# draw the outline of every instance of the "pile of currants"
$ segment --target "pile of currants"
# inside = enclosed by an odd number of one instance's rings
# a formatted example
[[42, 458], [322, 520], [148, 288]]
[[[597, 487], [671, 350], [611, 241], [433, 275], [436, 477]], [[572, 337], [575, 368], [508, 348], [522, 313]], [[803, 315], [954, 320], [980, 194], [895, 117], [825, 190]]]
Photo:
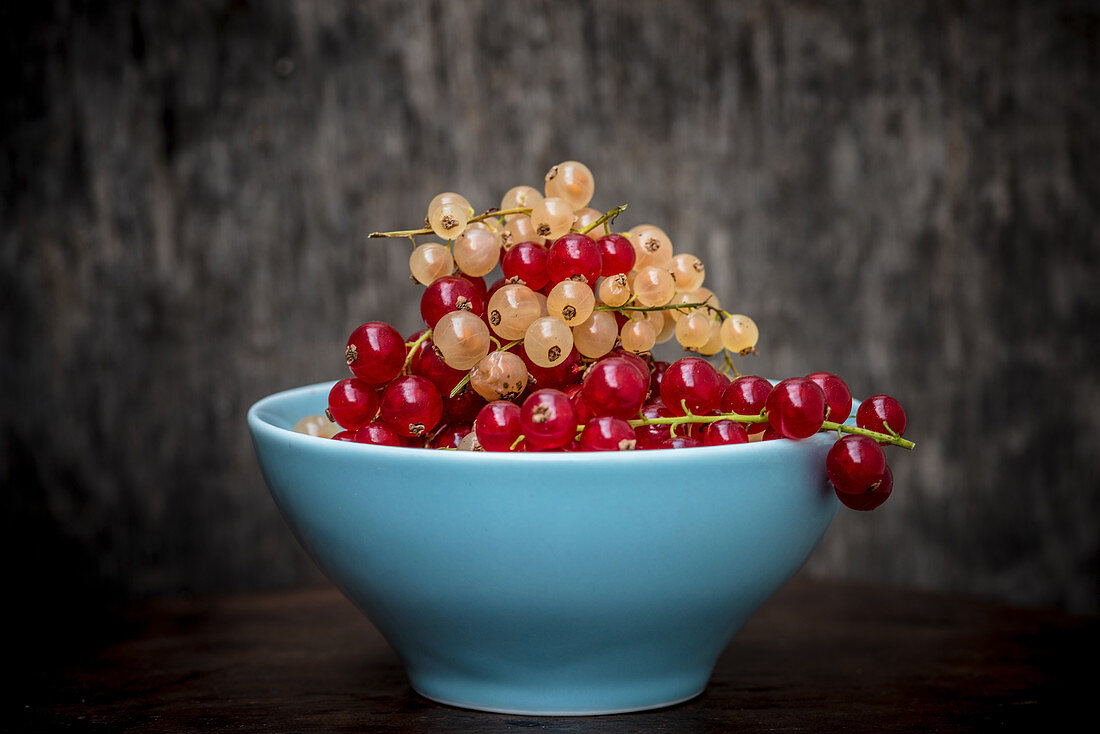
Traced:
[[[419, 308], [426, 327], [406, 339], [390, 324], [373, 320], [356, 328], [347, 341], [344, 358], [353, 376], [338, 381], [330, 391], [326, 414], [303, 417], [294, 430], [317, 436], [369, 444], [478, 451], [592, 451], [682, 448], [808, 437], [821, 431], [835, 431], [839, 438], [828, 453], [825, 470], [843, 504], [858, 510], [874, 509], [890, 495], [893, 480], [882, 446], [914, 447], [904, 438], [906, 413], [894, 398], [880, 394], [862, 402], [851, 425], [852, 392], [839, 376], [821, 372], [773, 383], [759, 376], [740, 374], [732, 359], [754, 354], [759, 333], [751, 317], [724, 311], [714, 293], [703, 286], [705, 267], [695, 255], [674, 252], [670, 238], [659, 228], [648, 223], [617, 234], [610, 227], [625, 205], [603, 212], [588, 207], [595, 189], [591, 171], [576, 160], [549, 169], [543, 193], [530, 186], [515, 186], [504, 195], [499, 208], [477, 215], [466, 199], [455, 193], [438, 194], [429, 205], [424, 228], [371, 234], [375, 237], [408, 237], [414, 245], [409, 264], [412, 278], [425, 287]], [[653, 346], [674, 339], [689, 355], [671, 363], [653, 358]], [[483, 278], [499, 266], [502, 276], [489, 286]], [[415, 237], [434, 235], [445, 241], [416, 244]], [[704, 356], [722, 361], [717, 368]]]

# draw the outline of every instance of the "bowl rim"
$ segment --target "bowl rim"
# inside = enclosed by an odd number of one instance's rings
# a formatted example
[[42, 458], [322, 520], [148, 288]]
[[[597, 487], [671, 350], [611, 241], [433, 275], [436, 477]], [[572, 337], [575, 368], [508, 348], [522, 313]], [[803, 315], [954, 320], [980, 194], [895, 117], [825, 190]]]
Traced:
[[[379, 458], [439, 460], [445, 457], [449, 460], [497, 464], [514, 463], [520, 466], [540, 461], [563, 463], [603, 464], [610, 461], [635, 464], [642, 460], [660, 462], [682, 462], [686, 450], [596, 451], [556, 452], [508, 452], [433, 450], [416, 447], [374, 445], [348, 441], [337, 441], [301, 433], [272, 421], [265, 413], [273, 406], [311, 391], [326, 392], [339, 380], [329, 380], [286, 389], [261, 397], [247, 410], [247, 422], [254, 437], [281, 441], [300, 448], [345, 452], [348, 457], [373, 455]], [[787, 455], [793, 459], [804, 451], [819, 450], [836, 439], [830, 433], [820, 432], [805, 439], [797, 440], [785, 438], [728, 445], [691, 447], [689, 456], [706, 456], [713, 459], [729, 453], [729, 460], [776, 459]], [[860, 403], [853, 397], [852, 416]]]

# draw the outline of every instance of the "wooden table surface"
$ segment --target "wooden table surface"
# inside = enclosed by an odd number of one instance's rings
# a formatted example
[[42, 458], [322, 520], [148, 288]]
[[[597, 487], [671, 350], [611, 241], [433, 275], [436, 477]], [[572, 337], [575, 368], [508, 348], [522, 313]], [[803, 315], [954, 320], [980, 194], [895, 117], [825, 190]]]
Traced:
[[226, 730], [252, 732], [347, 731], [498, 732], [525, 728], [593, 732], [797, 731], [801, 732], [1049, 730], [1079, 717], [1097, 678], [1091, 663], [1097, 651], [1097, 621], [1047, 611], [1017, 609], [968, 599], [846, 583], [812, 581], [799, 575], [766, 604], [723, 652], [706, 692], [690, 702], [658, 711], [595, 717], [530, 717], [481, 713], [434, 704], [411, 691], [396, 657], [375, 629], [337, 592], [329, 588], [156, 603], [129, 610], [125, 638], [31, 669], [21, 677], [4, 731], [126, 731], [159, 732]]

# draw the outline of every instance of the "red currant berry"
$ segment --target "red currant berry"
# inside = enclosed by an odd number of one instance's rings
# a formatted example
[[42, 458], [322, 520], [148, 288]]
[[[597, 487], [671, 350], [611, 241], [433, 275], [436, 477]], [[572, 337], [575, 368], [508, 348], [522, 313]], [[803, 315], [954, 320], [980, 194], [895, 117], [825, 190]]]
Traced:
[[814, 372], [806, 377], [820, 386], [825, 394], [827, 407], [826, 420], [843, 424], [850, 418], [852, 403], [852, 395], [847, 385], [842, 379], [831, 373], [823, 372]]
[[391, 426], [398, 435], [406, 437], [419, 437], [430, 431], [438, 424], [442, 414], [442, 399], [439, 391], [433, 383], [427, 379], [416, 375], [411, 375], [397, 378], [389, 383], [382, 392], [379, 411], [381, 420]]
[[584, 375], [582, 391], [583, 400], [588, 408], [595, 416], [612, 416], [625, 419], [630, 419], [637, 415], [645, 401], [648, 385], [648, 381], [633, 364], [623, 358], [614, 357], [603, 359], [592, 365]]
[[606, 277], [623, 273], [627, 273], [634, 267], [636, 259], [636, 252], [629, 239], [622, 235], [613, 233], [603, 236], [596, 241], [601, 257], [601, 275]]
[[332, 436], [332, 440], [346, 441], [351, 442], [355, 441], [355, 431], [344, 430], [337, 433]]
[[664, 373], [670, 365], [669, 362], [661, 360], [655, 360], [653, 363], [653, 368], [651, 377], [651, 381], [657, 385], [659, 395], [659, 386]]
[[521, 434], [520, 415], [520, 407], [513, 402], [502, 400], [488, 402], [480, 411], [475, 422], [475, 428], [477, 439], [485, 451], [511, 451], [513, 445]]
[[501, 267], [505, 279], [518, 279], [533, 290], [540, 290], [548, 283], [549, 279], [547, 268], [547, 250], [543, 245], [533, 242], [520, 242], [507, 251], [502, 258]]
[[566, 387], [562, 390], [574, 407], [575, 417], [577, 424], [583, 424], [592, 418], [595, 417], [585, 404], [583, 399], [583, 395], [581, 391], [582, 385], [578, 383]]
[[710, 424], [704, 432], [703, 443], [708, 446], [747, 443], [748, 439], [747, 431], [742, 424], [729, 420], [721, 420]]
[[[634, 428], [638, 443], [637, 449], [653, 449], [658, 448], [659, 444], [670, 437], [670, 426], [666, 424], [648, 424]], [[646, 404], [641, 410], [642, 417], [647, 419], [672, 417], [674, 415], [661, 402]]]
[[456, 276], [445, 276], [434, 281], [427, 286], [421, 298], [420, 307], [422, 317], [429, 328], [433, 328], [442, 316], [454, 310], [466, 310], [480, 317], [485, 315], [485, 301], [482, 292], [467, 278]]
[[561, 388], [578, 383], [581, 379], [581, 356], [578, 350], [574, 347], [567, 357], [552, 367], [547, 368], [539, 366], [532, 361], [523, 349], [516, 350], [528, 368], [529, 384], [537, 388]]
[[650, 361], [639, 354], [627, 351], [621, 348], [617, 347], [610, 352], [605, 358], [610, 358], [612, 357], [624, 359], [636, 367], [646, 380], [647, 388], [647, 396], [650, 391], [650, 387], [652, 382], [652, 373]]
[[430, 338], [421, 343], [410, 364], [412, 373], [427, 378], [436, 386], [442, 396], [448, 396], [467, 373], [450, 367], [444, 362]]
[[687, 436], [674, 436], [662, 442], [659, 447], [661, 449], [674, 449], [700, 447], [704, 444], [697, 439]]
[[330, 419], [346, 430], [353, 431], [372, 421], [378, 410], [379, 404], [378, 396], [373, 386], [357, 378], [346, 378], [335, 383], [329, 392], [327, 414]]
[[766, 427], [761, 436], [760, 441], [769, 441], [786, 438], [770, 425], [764, 424]]
[[488, 288], [483, 277], [479, 276], [473, 276], [459, 271], [455, 273], [455, 277], [461, 278], [472, 284], [477, 292], [482, 296], [483, 302], [488, 303]]
[[472, 429], [470, 424], [466, 423], [448, 423], [435, 433], [430, 442], [431, 448], [439, 449], [446, 448], [457, 448], [459, 443]]
[[554, 389], [540, 389], [530, 394], [522, 404], [520, 416], [521, 431], [525, 435], [528, 446], [533, 449], [542, 450], [561, 447], [573, 439], [578, 424], [574, 407], [568, 396], [561, 391]]
[[353, 439], [355, 442], [375, 445], [398, 446], [404, 445], [401, 439], [395, 431], [389, 426], [383, 423], [377, 422], [372, 422], [361, 427], [353, 433]]
[[839, 492], [850, 494], [863, 494], [873, 489], [882, 481], [887, 464], [884, 452], [875, 440], [869, 437], [858, 435], [846, 435], [837, 441], [830, 449], [826, 458], [826, 472], [829, 479]]
[[778, 383], [772, 390], [766, 403], [769, 424], [784, 437], [792, 439], [803, 439], [819, 431], [825, 419], [826, 404], [824, 391], [814, 382], [805, 378], [788, 378]]
[[892, 397], [887, 395], [875, 395], [863, 401], [857, 410], [856, 421], [858, 426], [872, 431], [889, 434], [891, 430], [898, 436], [903, 436], [907, 423], [907, 416], [900, 403]]
[[486, 405], [486, 400], [467, 386], [452, 398], [448, 393], [443, 398], [443, 411], [442, 420], [451, 423], [472, 423], [476, 418], [479, 412]]
[[634, 430], [627, 421], [613, 416], [605, 415], [591, 419], [586, 423], [579, 440], [581, 451], [606, 451], [635, 450], [637, 442]]
[[[736, 379], [724, 390], [721, 405], [721, 411], [725, 413], [735, 413], [739, 415], [758, 415], [764, 410], [768, 396], [772, 388], [772, 384], [764, 378], [752, 375], [746, 375]], [[751, 435], [762, 432], [767, 428], [767, 423], [747, 423], [746, 428]]]
[[404, 338], [395, 328], [388, 324], [378, 321], [371, 321], [361, 325], [353, 331], [347, 342], [345, 356], [347, 364], [356, 377], [371, 385], [381, 385], [396, 377], [403, 367], [407, 352]]
[[703, 414], [720, 407], [722, 395], [722, 384], [714, 367], [704, 359], [693, 357], [685, 357], [671, 364], [663, 373], [660, 385], [661, 399], [665, 406], [676, 415], [686, 415], [685, 407], [694, 414]]
[[853, 510], [870, 511], [881, 505], [891, 495], [893, 484], [893, 477], [890, 469], [887, 465], [882, 481], [871, 491], [860, 494], [850, 494], [837, 491], [837, 496], [844, 505]]
[[571, 233], [563, 236], [554, 242], [548, 251], [547, 266], [549, 282], [555, 284], [561, 281], [576, 277], [586, 283], [591, 287], [595, 287], [602, 270], [602, 264], [600, 250], [592, 239], [585, 234]]

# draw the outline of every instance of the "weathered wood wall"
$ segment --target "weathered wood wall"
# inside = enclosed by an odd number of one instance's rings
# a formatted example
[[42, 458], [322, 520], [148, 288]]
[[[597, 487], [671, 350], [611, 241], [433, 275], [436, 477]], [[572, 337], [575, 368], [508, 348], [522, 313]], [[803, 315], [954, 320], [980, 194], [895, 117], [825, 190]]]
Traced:
[[1097, 611], [1100, 353], [1100, 200], [1100, 15], [1094, 2], [946, 2], [318, 2], [85, 3], [58, 1], [5, 6], [0, 230], [1, 476], [11, 578], [39, 601], [247, 588], [317, 578], [266, 495], [243, 420], [250, 402], [277, 389], [343, 376], [343, 340], [362, 321], [381, 317], [412, 331], [419, 291], [408, 282], [405, 245], [365, 240], [367, 231], [417, 225], [432, 194], [454, 188], [485, 208], [516, 182], [537, 183], [548, 165], [571, 157], [587, 162], [597, 176], [596, 206], [630, 203], [623, 227], [651, 220], [708, 263], [708, 283], [728, 305], [755, 316], [764, 333], [754, 371], [774, 377], [835, 370], [861, 395], [891, 391], [907, 405], [917, 453], [895, 456], [896, 495], [877, 513], [842, 513], [809, 565], [814, 573], [970, 592], [1021, 602]]

